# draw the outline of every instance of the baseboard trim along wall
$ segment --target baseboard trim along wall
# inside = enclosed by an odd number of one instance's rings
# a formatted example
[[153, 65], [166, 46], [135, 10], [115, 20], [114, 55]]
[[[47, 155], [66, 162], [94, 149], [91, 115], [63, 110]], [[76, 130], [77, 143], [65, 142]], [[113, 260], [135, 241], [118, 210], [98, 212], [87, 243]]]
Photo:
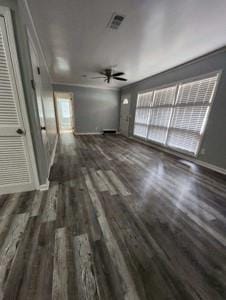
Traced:
[[78, 132], [74, 132], [75, 137], [77, 135], [101, 135], [104, 133], [102, 132], [88, 132], [84, 133]]
[[[48, 173], [48, 178], [49, 178], [51, 168], [54, 162], [54, 158], [55, 158], [56, 151], [58, 140], [58, 135], [57, 133], [55, 140], [54, 146], [51, 157], [50, 162]], [[50, 183], [48, 179], [47, 179], [46, 183], [44, 184], [39, 185], [39, 189], [40, 191], [44, 191], [49, 189], [49, 185]]]
[[216, 172], [220, 173], [224, 175], [226, 175], [226, 169], [221, 168], [214, 165], [210, 164], [209, 163], [198, 160], [194, 160], [193, 162], [199, 165], [209, 169]]
[[55, 140], [54, 146], [51, 157], [49, 169], [48, 176], [50, 172], [50, 170], [54, 162], [54, 158], [55, 158], [56, 151], [58, 140], [58, 135], [57, 133]]
[[116, 134], [119, 134], [118, 130], [113, 128], [113, 129], [111, 128], [110, 130], [109, 128], [107, 129], [104, 128], [102, 132], [101, 130], [100, 132], [83, 132], [85, 133], [79, 132], [74, 132], [75, 137], [77, 135], [101, 135], [103, 134], [103, 131], [108, 131], [116, 131]]
[[175, 152], [161, 147], [154, 144], [149, 143], [145, 141], [139, 139], [132, 136], [129, 137], [129, 138], [136, 141], [146, 145], [154, 148], [163, 152], [174, 155], [185, 160], [189, 161], [206, 168], [224, 175], [226, 175], [226, 169], [224, 169], [206, 162], [201, 161], [197, 159], [187, 156], [177, 152], [176, 154]]
[[49, 189], [49, 185], [50, 183], [48, 179], [47, 179], [46, 183], [39, 186], [39, 190], [41, 191], [45, 191]]
[[119, 131], [115, 128], [104, 128], [103, 131], [117, 131], [115, 132]]

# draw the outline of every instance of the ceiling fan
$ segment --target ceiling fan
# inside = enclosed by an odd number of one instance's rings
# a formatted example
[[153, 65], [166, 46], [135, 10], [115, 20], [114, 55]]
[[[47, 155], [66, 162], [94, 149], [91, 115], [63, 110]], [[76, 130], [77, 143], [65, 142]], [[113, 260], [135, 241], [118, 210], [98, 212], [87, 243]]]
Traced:
[[126, 81], [128, 80], [119, 76], [121, 76], [125, 74], [126, 73], [122, 72], [113, 73], [112, 69], [109, 68], [102, 71], [98, 73], [104, 76], [98, 77], [92, 77], [92, 79], [96, 79], [100, 78], [105, 79], [104, 81], [108, 83], [110, 83], [111, 79], [113, 79], [122, 81]]

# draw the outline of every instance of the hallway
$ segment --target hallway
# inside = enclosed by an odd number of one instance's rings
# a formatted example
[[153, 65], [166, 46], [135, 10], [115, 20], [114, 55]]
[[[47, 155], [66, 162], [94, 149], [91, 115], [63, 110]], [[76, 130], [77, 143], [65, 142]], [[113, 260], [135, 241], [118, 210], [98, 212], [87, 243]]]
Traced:
[[119, 136], [79, 136], [75, 137], [71, 134], [60, 135], [55, 159], [50, 178], [50, 190], [43, 192], [30, 192], [0, 196], [0, 299], [41, 299], [94, 299], [113, 300], [128, 299], [185, 300], [190, 299], [217, 300], [226, 299], [226, 186], [224, 177], [168, 155], [136, 142]]

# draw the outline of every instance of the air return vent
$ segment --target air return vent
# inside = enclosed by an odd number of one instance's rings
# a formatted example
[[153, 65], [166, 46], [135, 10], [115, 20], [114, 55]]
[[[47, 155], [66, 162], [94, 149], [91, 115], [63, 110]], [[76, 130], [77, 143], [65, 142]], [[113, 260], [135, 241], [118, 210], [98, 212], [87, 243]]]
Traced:
[[121, 24], [125, 17], [125, 16], [114, 13], [111, 18], [110, 22], [108, 23], [108, 27], [112, 29], [117, 30]]

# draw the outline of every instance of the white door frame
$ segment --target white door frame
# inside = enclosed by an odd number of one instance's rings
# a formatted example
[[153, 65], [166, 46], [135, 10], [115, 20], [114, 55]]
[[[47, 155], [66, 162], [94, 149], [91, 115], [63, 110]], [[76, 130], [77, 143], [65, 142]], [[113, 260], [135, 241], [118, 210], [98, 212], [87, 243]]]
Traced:
[[[31, 175], [35, 190], [39, 188], [39, 181], [36, 162], [31, 134], [30, 129], [30, 125], [29, 123], [23, 88], [17, 52], [15, 39], [13, 26], [12, 23], [12, 18], [10, 10], [8, 7], [0, 6], [0, 15], [3, 16], [5, 21], [8, 40], [9, 47], [11, 52], [11, 58], [14, 72], [15, 80], [21, 112], [24, 126], [26, 130], [26, 138], [25, 138], [27, 145], [28, 154], [30, 159], [31, 167]], [[4, 188], [4, 192], [11, 192], [13, 187], [9, 187], [9, 190], [5, 189]]]
[[[131, 94], [124, 94], [126, 95], [122, 95], [120, 101], [120, 124], [119, 129], [121, 134], [126, 136], [129, 137], [130, 122], [131, 116], [130, 112], [131, 106]], [[124, 102], [123, 101], [124, 99], [128, 99], [129, 103], [128, 101], [128, 112], [129, 110], [128, 117], [128, 128], [127, 133], [126, 135], [121, 132], [121, 111], [122, 105], [126, 105], [122, 103]]]
[[[34, 76], [35, 76], [33, 69], [33, 65], [31, 54], [30, 52], [33, 50], [38, 62], [38, 65], [40, 65], [38, 53], [37, 51], [31, 35], [29, 29], [27, 28], [28, 43], [29, 49], [30, 59], [32, 71], [32, 76], [33, 80], [35, 80]], [[46, 149], [46, 146], [43, 140], [42, 139], [44, 147], [47, 152], [46, 154], [46, 158], [48, 165], [50, 164], [50, 160], [51, 160], [49, 151], [49, 143], [47, 130], [46, 123], [46, 117], [45, 113], [43, 100], [41, 94], [41, 102], [43, 115], [46, 131], [47, 143], [47, 147], [48, 149]], [[39, 79], [40, 83], [40, 87], [41, 93], [42, 95], [42, 85], [41, 76]], [[37, 97], [36, 90], [35, 88], [34, 93], [37, 103]], [[40, 130], [41, 128], [41, 123], [40, 125]], [[39, 116], [39, 111], [38, 114]], [[37, 105], [38, 107], [38, 104]]]
[[75, 129], [75, 122], [74, 105], [74, 94], [71, 92], [54, 92], [54, 96], [55, 104], [56, 114], [57, 128], [58, 134], [60, 134], [59, 119], [58, 114], [57, 99], [61, 97], [64, 98], [69, 99], [68, 95], [69, 96], [70, 95], [71, 104], [72, 120], [72, 130], [74, 133]]

